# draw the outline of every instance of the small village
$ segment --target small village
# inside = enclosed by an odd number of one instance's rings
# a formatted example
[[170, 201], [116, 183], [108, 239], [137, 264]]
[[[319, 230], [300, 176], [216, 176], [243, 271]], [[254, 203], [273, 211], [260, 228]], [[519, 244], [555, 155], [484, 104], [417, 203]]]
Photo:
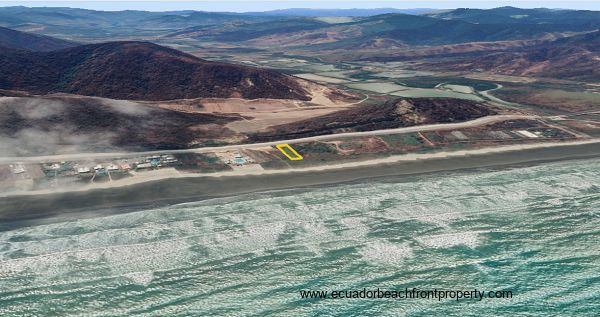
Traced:
[[169, 153], [129, 158], [120, 158], [105, 160], [66, 161], [37, 164], [24, 163], [20, 162], [0, 166], [0, 188], [4, 189], [31, 190], [54, 187], [69, 184], [80, 184], [106, 182], [114, 181], [149, 171], [168, 168], [186, 170], [194, 170], [195, 163], [202, 163], [203, 159], [214, 158], [211, 163], [225, 169], [231, 170], [261, 167], [253, 159], [238, 152], [220, 152], [214, 155], [196, 155], [191, 163], [189, 159], [179, 160], [176, 154]]

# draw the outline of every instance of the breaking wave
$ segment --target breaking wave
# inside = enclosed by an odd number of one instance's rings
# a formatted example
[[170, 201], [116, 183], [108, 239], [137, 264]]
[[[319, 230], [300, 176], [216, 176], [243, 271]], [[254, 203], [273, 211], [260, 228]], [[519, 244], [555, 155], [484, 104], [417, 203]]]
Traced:
[[[478, 171], [381, 179], [348, 184], [241, 195], [127, 213], [18, 228], [0, 233], [0, 316], [42, 315], [47, 316], [264, 316], [338, 315], [419, 316], [444, 315], [448, 316], [547, 315], [591, 316], [599, 310], [600, 286], [600, 160], [588, 160], [497, 171]], [[364, 287], [390, 289], [418, 288], [425, 289], [509, 289], [515, 294], [512, 299], [475, 302], [373, 300], [325, 300], [309, 302], [300, 298], [298, 291], [316, 289], [358, 289]]]

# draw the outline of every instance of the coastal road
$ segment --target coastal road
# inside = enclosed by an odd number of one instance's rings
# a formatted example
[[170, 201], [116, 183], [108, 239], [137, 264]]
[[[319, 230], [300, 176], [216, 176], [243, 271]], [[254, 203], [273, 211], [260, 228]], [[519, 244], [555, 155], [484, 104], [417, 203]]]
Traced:
[[403, 133], [435, 131], [450, 130], [475, 127], [502, 121], [520, 119], [539, 119], [539, 116], [529, 115], [492, 115], [465, 122], [440, 124], [423, 125], [390, 129], [359, 132], [352, 132], [323, 135], [293, 139], [259, 143], [231, 145], [214, 147], [207, 147], [191, 149], [130, 152], [87, 153], [63, 154], [57, 155], [18, 157], [0, 157], [0, 163], [34, 163], [55, 162], [75, 160], [109, 158], [121, 158], [163, 154], [194, 153], [204, 153], [218, 151], [251, 149], [274, 146], [281, 143], [286, 143], [290, 144], [315, 141], [324, 141], [342, 138], [374, 136]]

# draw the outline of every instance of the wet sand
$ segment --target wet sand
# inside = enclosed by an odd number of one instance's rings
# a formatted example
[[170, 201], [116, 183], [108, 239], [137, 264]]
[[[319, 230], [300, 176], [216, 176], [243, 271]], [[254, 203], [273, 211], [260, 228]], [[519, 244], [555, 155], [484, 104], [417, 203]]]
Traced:
[[4, 197], [0, 198], [0, 230], [16, 226], [26, 225], [30, 221], [41, 221], [54, 217], [62, 219], [75, 218], [133, 211], [145, 208], [253, 192], [294, 188], [356, 181], [374, 178], [406, 176], [439, 172], [475, 169], [506, 168], [537, 164], [554, 161], [600, 157], [600, 143], [590, 143], [526, 149], [518, 149], [502, 152], [490, 152], [482, 151], [460, 156], [431, 156], [427, 159], [413, 160], [385, 163], [385, 158], [376, 165], [356, 165], [342, 168], [231, 176], [202, 176], [169, 178], [117, 187], [103, 188], [81, 191]]

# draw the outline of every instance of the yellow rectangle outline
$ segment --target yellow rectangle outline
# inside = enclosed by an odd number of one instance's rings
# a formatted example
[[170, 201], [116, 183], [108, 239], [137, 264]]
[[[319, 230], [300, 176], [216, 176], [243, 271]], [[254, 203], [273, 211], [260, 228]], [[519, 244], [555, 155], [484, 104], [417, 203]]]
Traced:
[[[294, 161], [301, 160], [304, 158], [295, 150], [288, 144], [277, 144], [276, 147], [278, 149], [290, 160]], [[296, 157], [293, 157], [288, 154], [284, 149], [285, 148], [286, 148], [293, 153]]]

